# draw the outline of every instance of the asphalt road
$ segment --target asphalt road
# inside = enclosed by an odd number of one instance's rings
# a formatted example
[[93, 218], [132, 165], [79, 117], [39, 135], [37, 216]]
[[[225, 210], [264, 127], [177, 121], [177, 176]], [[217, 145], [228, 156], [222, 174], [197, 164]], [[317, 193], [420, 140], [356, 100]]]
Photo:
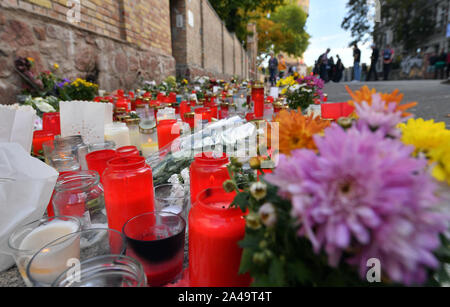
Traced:
[[331, 82], [325, 85], [324, 91], [328, 94], [328, 100], [332, 102], [341, 102], [349, 100], [350, 96], [345, 89], [346, 84], [353, 90], [357, 90], [366, 84], [370, 88], [374, 88], [383, 93], [389, 93], [398, 88], [405, 96], [403, 102], [409, 102], [416, 101], [420, 104], [410, 111], [417, 117], [421, 117], [427, 120], [433, 119], [437, 122], [446, 122], [448, 128], [450, 128], [450, 84], [442, 84], [442, 81], [430, 80], [416, 80], [412, 81], [389, 81], [349, 83], [335, 83]]

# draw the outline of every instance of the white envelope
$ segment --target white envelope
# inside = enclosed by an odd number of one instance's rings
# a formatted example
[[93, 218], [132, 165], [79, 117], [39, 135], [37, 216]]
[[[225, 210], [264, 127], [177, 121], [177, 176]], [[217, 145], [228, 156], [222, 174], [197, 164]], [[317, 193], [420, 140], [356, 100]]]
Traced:
[[13, 143], [0, 143], [0, 272], [10, 268], [14, 263], [13, 258], [4, 254], [10, 234], [17, 228], [39, 219], [43, 217], [51, 197], [58, 175], [56, 170], [37, 159], [30, 156], [19, 144]]
[[34, 125], [36, 117], [36, 111], [32, 107], [15, 105], [10, 106], [0, 105], [0, 142], [12, 142], [20, 144], [29, 154], [31, 151], [33, 137]]

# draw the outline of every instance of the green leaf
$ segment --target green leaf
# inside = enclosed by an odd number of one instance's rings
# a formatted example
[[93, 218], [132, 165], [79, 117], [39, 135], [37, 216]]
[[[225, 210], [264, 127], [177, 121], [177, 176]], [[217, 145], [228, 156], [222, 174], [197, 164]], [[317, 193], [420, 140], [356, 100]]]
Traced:
[[282, 261], [277, 258], [274, 258], [271, 263], [269, 269], [269, 274], [270, 280], [274, 287], [275, 286], [280, 287], [285, 286], [285, 280], [284, 265]]

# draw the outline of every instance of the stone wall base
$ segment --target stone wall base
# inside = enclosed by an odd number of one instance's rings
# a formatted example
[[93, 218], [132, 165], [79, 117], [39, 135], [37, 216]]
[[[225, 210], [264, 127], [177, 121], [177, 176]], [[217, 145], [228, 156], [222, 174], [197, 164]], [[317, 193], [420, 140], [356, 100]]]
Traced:
[[144, 50], [128, 42], [114, 39], [104, 36], [46, 17], [15, 9], [2, 8], [0, 12], [0, 104], [10, 104], [16, 102], [16, 95], [20, 93], [24, 84], [14, 69], [14, 60], [18, 57], [31, 57], [36, 61], [33, 71], [37, 73], [48, 70], [54, 71], [53, 65], [58, 64], [60, 68], [54, 72], [59, 76], [73, 80], [78, 77], [85, 78], [90, 75], [95, 75], [100, 88], [107, 91], [112, 91], [120, 88], [127, 89], [137, 88], [142, 80], [154, 80], [158, 82], [175, 73], [175, 59], [170, 55], [165, 55], [153, 50]]

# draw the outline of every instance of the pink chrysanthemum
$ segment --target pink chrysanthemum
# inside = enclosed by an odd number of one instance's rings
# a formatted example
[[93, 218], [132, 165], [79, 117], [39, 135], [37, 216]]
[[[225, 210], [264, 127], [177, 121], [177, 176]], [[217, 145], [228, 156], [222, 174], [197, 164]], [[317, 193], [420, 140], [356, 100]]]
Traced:
[[403, 116], [401, 111], [396, 110], [398, 104], [394, 103], [386, 104], [382, 99], [381, 94], [372, 94], [372, 103], [363, 102], [362, 104], [356, 104], [355, 106], [358, 117], [357, 126], [360, 129], [367, 127], [372, 130], [382, 131], [385, 135], [396, 138], [400, 137], [400, 132], [397, 128], [397, 125], [408, 119]]
[[292, 215], [300, 220], [301, 225], [299, 235], [306, 236], [312, 243], [316, 252], [325, 251], [329, 258], [330, 265], [337, 266], [345, 252], [348, 263], [358, 266], [363, 277], [367, 271], [367, 260], [371, 258], [379, 259], [385, 275], [395, 282], [402, 282], [406, 284], [423, 283], [427, 277], [426, 268], [436, 268], [438, 263], [432, 253], [439, 245], [439, 234], [447, 229], [449, 220], [447, 216], [434, 212], [436, 201], [434, 194], [435, 187], [431, 177], [425, 172], [426, 160], [411, 158], [414, 147], [409, 147], [396, 140], [387, 139], [380, 130], [374, 133], [367, 129], [352, 128], [346, 131], [336, 124], [325, 131], [325, 137], [316, 136], [315, 140], [320, 154], [310, 150], [294, 150], [291, 157], [281, 155], [278, 167], [273, 174], [267, 176], [267, 180], [280, 188], [280, 196], [289, 198], [293, 205]]

